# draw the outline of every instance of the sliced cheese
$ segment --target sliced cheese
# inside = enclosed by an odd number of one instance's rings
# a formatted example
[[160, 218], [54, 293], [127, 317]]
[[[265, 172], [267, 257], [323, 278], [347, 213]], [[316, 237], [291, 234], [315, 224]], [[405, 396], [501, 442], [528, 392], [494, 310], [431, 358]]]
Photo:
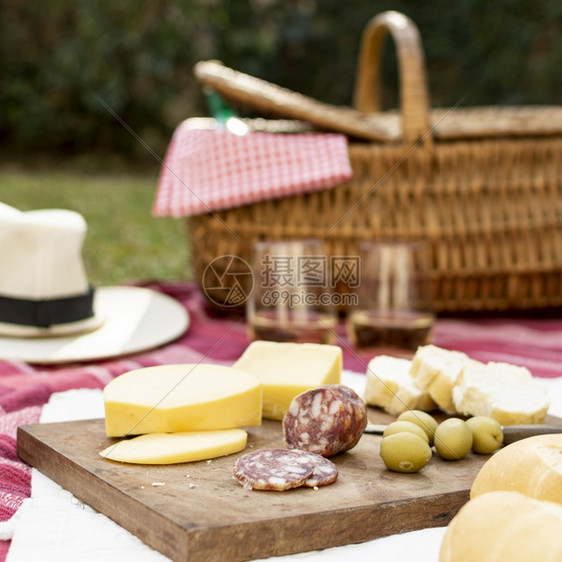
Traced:
[[104, 389], [104, 397], [106, 432], [108, 436], [119, 436], [149, 433], [216, 430], [261, 425], [262, 394], [261, 383], [256, 377], [244, 371], [225, 366], [205, 364], [181, 364], [151, 367], [130, 371], [112, 380]]
[[278, 420], [282, 419], [292, 400], [295, 396], [309, 389], [326, 384], [336, 384], [341, 382], [342, 358], [342, 350], [337, 346], [320, 344], [256, 341], [251, 343], [234, 366], [256, 376], [261, 382], [263, 386], [263, 417]]
[[435, 403], [426, 390], [421, 388], [410, 375], [411, 361], [406, 359], [382, 355], [374, 358], [368, 363], [365, 393], [365, 400], [367, 404], [380, 407], [390, 414], [398, 415], [409, 409], [429, 411], [436, 407]]
[[238, 452], [245, 448], [247, 441], [247, 433], [241, 429], [221, 430], [197, 432], [160, 433], [145, 434], [131, 439], [122, 440], [98, 453], [104, 458], [120, 462], [142, 464], [171, 464], [204, 460], [224, 456]]

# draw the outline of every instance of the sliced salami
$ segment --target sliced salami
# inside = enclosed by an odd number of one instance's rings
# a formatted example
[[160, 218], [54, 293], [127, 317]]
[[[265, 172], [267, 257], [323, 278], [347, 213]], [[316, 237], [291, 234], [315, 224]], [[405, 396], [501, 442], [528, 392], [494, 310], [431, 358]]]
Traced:
[[239, 458], [235, 464], [233, 472], [235, 478], [239, 480], [246, 489], [282, 491], [302, 486], [313, 473], [316, 465], [305, 452], [276, 448], [270, 449], [260, 449], [247, 454]]
[[326, 486], [336, 481], [339, 474], [337, 467], [332, 461], [315, 453], [304, 451], [298, 451], [307, 455], [314, 464], [314, 471], [306, 480], [303, 485], [312, 488]]
[[325, 385], [301, 393], [293, 399], [283, 419], [284, 444], [290, 449], [300, 449], [318, 454], [324, 457], [330, 457], [353, 448], [359, 440], [367, 423], [367, 412], [365, 403], [354, 390], [344, 385]]

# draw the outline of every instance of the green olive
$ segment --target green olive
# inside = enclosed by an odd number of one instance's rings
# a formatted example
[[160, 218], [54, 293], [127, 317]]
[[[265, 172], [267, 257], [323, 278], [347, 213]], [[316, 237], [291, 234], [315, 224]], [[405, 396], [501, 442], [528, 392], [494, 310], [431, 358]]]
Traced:
[[435, 428], [436, 430], [438, 423], [433, 416], [422, 410], [407, 410], [398, 416], [398, 421], [408, 421], [417, 425], [422, 428], [428, 437], [430, 446], [433, 445]]
[[431, 450], [427, 442], [413, 433], [403, 431], [383, 437], [380, 447], [380, 455], [387, 468], [392, 471], [404, 473], [412, 473], [417, 472], [426, 466], [432, 455]]
[[490, 454], [497, 450], [503, 443], [503, 431], [499, 422], [492, 418], [485, 416], [476, 416], [467, 420], [467, 424], [471, 430], [473, 435], [473, 440], [472, 449], [475, 453], [484, 454]]
[[434, 435], [434, 445], [437, 452], [440, 457], [447, 460], [459, 460], [465, 457], [471, 450], [473, 438], [472, 432], [466, 422], [459, 418], [449, 418], [438, 425]]
[[427, 435], [424, 430], [417, 425], [408, 421], [401, 420], [397, 420], [397, 421], [390, 423], [386, 428], [383, 433], [383, 437], [385, 437], [400, 432], [407, 431], [414, 434], [419, 436], [422, 439], [429, 443], [429, 439]]

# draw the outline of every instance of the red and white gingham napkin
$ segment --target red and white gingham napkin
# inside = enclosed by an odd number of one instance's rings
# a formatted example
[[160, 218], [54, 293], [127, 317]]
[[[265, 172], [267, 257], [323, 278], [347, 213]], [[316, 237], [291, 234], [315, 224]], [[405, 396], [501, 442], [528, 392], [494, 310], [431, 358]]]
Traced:
[[347, 149], [347, 139], [344, 135], [318, 133], [281, 134], [254, 132], [239, 136], [224, 129], [192, 129], [186, 120], [176, 129], [165, 156], [153, 207], [153, 215], [179, 217], [199, 214], [234, 207], [259, 201], [331, 188], [349, 179], [352, 175]]

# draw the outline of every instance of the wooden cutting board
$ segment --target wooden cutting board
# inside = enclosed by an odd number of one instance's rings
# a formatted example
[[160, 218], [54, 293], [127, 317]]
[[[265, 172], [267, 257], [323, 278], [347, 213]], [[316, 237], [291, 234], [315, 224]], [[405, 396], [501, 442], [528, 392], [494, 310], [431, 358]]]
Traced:
[[[300, 488], [284, 492], [247, 491], [232, 476], [233, 463], [242, 453], [208, 461], [170, 465], [127, 465], [104, 459], [97, 453], [117, 440], [105, 437], [104, 420], [92, 420], [23, 426], [18, 428], [18, 453], [21, 459], [41, 471], [80, 499], [127, 529], [147, 544], [176, 561], [204, 561], [248, 560], [362, 542], [370, 539], [423, 528], [446, 525], [467, 500], [473, 479], [488, 457], [472, 454], [460, 461], [443, 461], [435, 453], [429, 464], [418, 474], [398, 474], [386, 470], [379, 454], [380, 436], [365, 434], [354, 449], [333, 459], [340, 472], [339, 479], [332, 485], [318, 489]], [[259, 448], [283, 446], [280, 422], [265, 420], [261, 427], [249, 428], [248, 451]], [[372, 423], [387, 423], [394, 419], [377, 410], [371, 410], [369, 416]]]

